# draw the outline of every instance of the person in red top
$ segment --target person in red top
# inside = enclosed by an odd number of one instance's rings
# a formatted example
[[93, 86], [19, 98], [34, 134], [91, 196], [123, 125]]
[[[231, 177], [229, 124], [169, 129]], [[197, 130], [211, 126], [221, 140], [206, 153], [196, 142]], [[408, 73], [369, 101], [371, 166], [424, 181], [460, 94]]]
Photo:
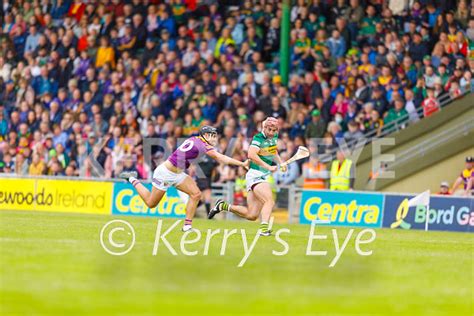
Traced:
[[450, 187], [448, 182], [446, 181], [442, 181], [440, 185], [440, 189], [438, 193], [436, 194], [441, 195], [451, 195], [449, 188]]
[[67, 15], [76, 19], [76, 20], [78, 23], [81, 19], [84, 13], [86, 6], [81, 0], [75, 0], [74, 3], [72, 3], [70, 7]]
[[466, 56], [467, 56], [468, 50], [468, 42], [464, 36], [464, 33], [460, 31], [458, 31], [456, 35], [456, 38], [454, 43], [453, 44], [458, 46], [459, 52], [461, 55]]
[[427, 88], [427, 97], [422, 103], [423, 110], [424, 114], [425, 117], [429, 116], [433, 114], [439, 110], [439, 103], [437, 99], [435, 98], [434, 94], [434, 90], [431, 88]]

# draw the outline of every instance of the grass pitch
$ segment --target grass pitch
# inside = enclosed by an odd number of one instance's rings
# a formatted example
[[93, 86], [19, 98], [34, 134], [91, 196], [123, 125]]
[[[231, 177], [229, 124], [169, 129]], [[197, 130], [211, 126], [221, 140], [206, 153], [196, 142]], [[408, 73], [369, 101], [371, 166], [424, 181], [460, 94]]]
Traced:
[[[359, 256], [354, 249], [355, 235], [363, 229], [356, 229], [335, 267], [328, 267], [335, 254], [330, 227], [316, 228], [317, 234], [327, 234], [329, 239], [313, 241], [313, 250], [328, 250], [327, 256], [305, 256], [310, 226], [296, 225], [274, 225], [274, 229], [287, 228], [291, 231], [280, 236], [288, 243], [289, 251], [286, 256], [274, 256], [272, 250], [281, 251], [284, 247], [273, 238], [259, 238], [253, 251], [242, 268], [237, 267], [244, 254], [241, 235], [234, 235], [229, 238], [225, 255], [219, 256], [224, 232], [211, 238], [208, 256], [203, 254], [207, 229], [245, 229], [250, 244], [258, 227], [255, 223], [240, 221], [219, 221], [195, 220], [194, 226], [203, 232], [200, 242], [185, 246], [188, 251], [199, 251], [195, 257], [186, 256], [180, 251], [181, 224], [166, 237], [179, 255], [173, 256], [160, 241], [157, 256], [152, 256], [158, 219], [141, 217], [121, 217], [29, 212], [0, 212], [0, 315], [111, 315], [116, 314], [151, 315], [178, 314], [197, 315], [226, 314], [267, 315], [287, 314], [292, 315], [473, 315], [473, 235], [465, 233], [446, 233], [379, 229], [374, 243], [360, 246], [365, 250], [373, 250], [373, 255], [365, 257]], [[132, 224], [136, 234], [136, 244], [128, 254], [119, 257], [106, 254], [99, 241], [99, 233], [106, 222], [117, 217]], [[349, 228], [337, 228], [340, 245], [349, 232]], [[162, 232], [177, 220], [168, 219], [163, 221]]]

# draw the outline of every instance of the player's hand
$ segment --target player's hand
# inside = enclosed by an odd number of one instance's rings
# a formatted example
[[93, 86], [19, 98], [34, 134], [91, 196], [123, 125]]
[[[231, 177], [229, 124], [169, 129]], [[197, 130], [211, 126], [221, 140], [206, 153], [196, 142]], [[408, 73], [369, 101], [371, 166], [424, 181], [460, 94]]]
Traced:
[[278, 166], [274, 165], [276, 166], [270, 166], [270, 168], [268, 170], [273, 173], [274, 172], [276, 172], [278, 168]]
[[250, 159], [248, 159], [244, 161], [242, 165], [243, 168], [247, 170], [249, 170], [250, 163]]
[[289, 167], [285, 164], [280, 164], [280, 171], [284, 173], [287, 172], [288, 168]]

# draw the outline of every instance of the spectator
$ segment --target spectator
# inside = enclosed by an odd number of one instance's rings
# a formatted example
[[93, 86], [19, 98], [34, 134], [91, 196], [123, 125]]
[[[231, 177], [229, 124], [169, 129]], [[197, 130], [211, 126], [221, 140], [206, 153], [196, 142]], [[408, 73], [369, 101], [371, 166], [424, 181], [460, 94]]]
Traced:
[[472, 184], [474, 176], [474, 157], [470, 156], [468, 156], [465, 161], [466, 165], [465, 166], [466, 168], [462, 170], [461, 174], [459, 176], [455, 181], [451, 190], [451, 193], [454, 194], [460, 185], [463, 184], [464, 186], [464, 195], [468, 196], [472, 195], [472, 188], [473, 190]]
[[100, 40], [100, 46], [97, 51], [97, 55], [95, 59], [96, 60], [95, 65], [98, 69], [99, 68], [103, 67], [105, 64], [109, 64], [112, 69], [114, 69], [116, 65], [115, 60], [115, 52], [113, 48], [109, 45], [109, 41], [107, 37], [103, 36]]
[[3, 109], [0, 108], [0, 143], [4, 141], [6, 138], [8, 130], [8, 123], [4, 116], [4, 112]]
[[340, 33], [337, 29], [332, 32], [332, 35], [328, 40], [327, 44], [332, 56], [336, 58], [338, 58], [343, 57], [346, 51], [346, 44], [344, 38], [340, 37]]
[[394, 101], [394, 108], [390, 109], [384, 119], [384, 124], [385, 126], [389, 125], [393, 122], [396, 122], [396, 125], [400, 126], [403, 128], [409, 117], [408, 114], [407, 110], [405, 108], [405, 104], [403, 100], [403, 99], [400, 98]]
[[337, 155], [336, 159], [331, 163], [330, 176], [330, 190], [334, 190], [343, 191], [352, 190], [354, 185], [354, 166], [351, 160], [346, 158], [346, 154], [341, 149], [337, 151]]
[[378, 111], [381, 117], [387, 111], [388, 107], [388, 103], [387, 99], [383, 96], [383, 88], [379, 86], [374, 88], [372, 93], [372, 97], [369, 101], [374, 105], [374, 109]]
[[409, 53], [414, 62], [421, 62], [424, 56], [428, 55], [428, 49], [425, 43], [423, 42], [422, 41], [422, 37], [420, 33], [416, 32], [413, 36], [413, 42], [410, 46], [409, 51]]
[[245, 177], [246, 171], [243, 167], [239, 167], [238, 169], [237, 176], [235, 180], [234, 199], [234, 203], [240, 205], [246, 205], [247, 190], [246, 187], [246, 181]]
[[303, 180], [304, 178], [303, 187], [305, 189], [314, 189], [318, 190], [321, 189], [325, 189], [326, 187], [325, 181], [329, 178], [329, 175], [325, 164], [319, 161], [317, 154], [311, 154], [309, 161], [303, 164]]
[[442, 181], [440, 185], [440, 189], [438, 193], [436, 194], [441, 195], [451, 195], [449, 188], [450, 188], [449, 183], [446, 181]]
[[41, 35], [42, 34], [37, 33], [37, 30], [35, 25], [30, 25], [29, 30], [29, 34], [26, 38], [25, 49], [25, 54], [28, 53], [35, 51], [38, 46]]
[[301, 137], [305, 137], [304, 136], [306, 132], [307, 126], [305, 115], [303, 112], [298, 113], [298, 114], [296, 123], [294, 124], [289, 133], [291, 138]]
[[324, 135], [326, 131], [326, 123], [321, 117], [320, 112], [318, 109], [314, 109], [311, 113], [312, 120], [308, 125], [305, 133], [305, 137], [308, 139], [315, 138], [323, 138]]
[[341, 115], [343, 117], [345, 117], [346, 113], [347, 113], [349, 104], [348, 102], [344, 97], [342, 93], [338, 93], [334, 102], [331, 108], [331, 115], [335, 115], [337, 113]]
[[349, 130], [344, 133], [344, 139], [347, 144], [355, 142], [354, 143], [363, 138], [364, 136], [360, 130], [359, 124], [356, 121], [352, 120], [348, 123], [348, 129]]
[[423, 113], [425, 117], [427, 117], [439, 111], [439, 103], [437, 99], [435, 98], [434, 94], [434, 90], [428, 87], [427, 92], [427, 96], [423, 101], [421, 106], [423, 107]]
[[370, 118], [364, 122], [364, 126], [365, 130], [366, 130], [373, 133], [377, 136], [380, 136], [382, 129], [384, 125], [384, 121], [380, 118], [380, 116], [379, 112], [375, 110], [371, 110], [370, 114]]
[[77, 22], [81, 21], [83, 15], [85, 11], [86, 5], [80, 0], [74, 0], [68, 11], [67, 15], [70, 17], [74, 18]]
[[409, 121], [413, 123], [419, 121], [419, 116], [417, 108], [414, 102], [414, 96], [413, 91], [409, 89], [405, 89], [405, 95], [406, 99], [405, 108], [409, 116]]

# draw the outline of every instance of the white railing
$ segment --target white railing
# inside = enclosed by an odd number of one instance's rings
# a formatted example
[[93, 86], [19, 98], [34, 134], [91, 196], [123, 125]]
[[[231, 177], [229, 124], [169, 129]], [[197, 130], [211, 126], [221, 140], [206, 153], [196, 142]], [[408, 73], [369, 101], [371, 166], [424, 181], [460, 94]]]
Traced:
[[[222, 199], [228, 202], [229, 203], [233, 203], [234, 193], [234, 183], [232, 182], [228, 182], [224, 183], [212, 183], [211, 190], [212, 194], [212, 198], [216, 200], [218, 199]], [[237, 219], [238, 217], [234, 215], [234, 214], [230, 212], [226, 212], [225, 214], [225, 218], [228, 219]]]
[[[358, 144], [358, 140], [354, 140], [350, 141], [346, 144], [348, 148], [354, 148], [354, 150], [367, 145], [371, 143], [375, 139], [384, 137], [392, 133], [397, 132], [407, 127], [415, 124], [420, 121], [410, 121], [410, 115], [398, 118], [393, 121], [382, 127], [382, 130], [379, 135], [377, 130], [373, 130], [368, 132], [364, 134], [364, 138], [368, 141]], [[456, 97], [457, 98], [452, 98], [449, 93], [445, 94], [443, 97], [438, 99], [439, 105], [439, 111], [441, 111], [452, 102], [453, 102], [462, 98], [468, 94], [474, 92], [473, 87], [469, 88], [471, 89], [464, 88], [462, 94]], [[416, 112], [420, 120], [424, 118], [424, 111], [422, 107], [416, 108]], [[324, 155], [330, 159], [336, 156], [337, 148], [332, 151]]]

